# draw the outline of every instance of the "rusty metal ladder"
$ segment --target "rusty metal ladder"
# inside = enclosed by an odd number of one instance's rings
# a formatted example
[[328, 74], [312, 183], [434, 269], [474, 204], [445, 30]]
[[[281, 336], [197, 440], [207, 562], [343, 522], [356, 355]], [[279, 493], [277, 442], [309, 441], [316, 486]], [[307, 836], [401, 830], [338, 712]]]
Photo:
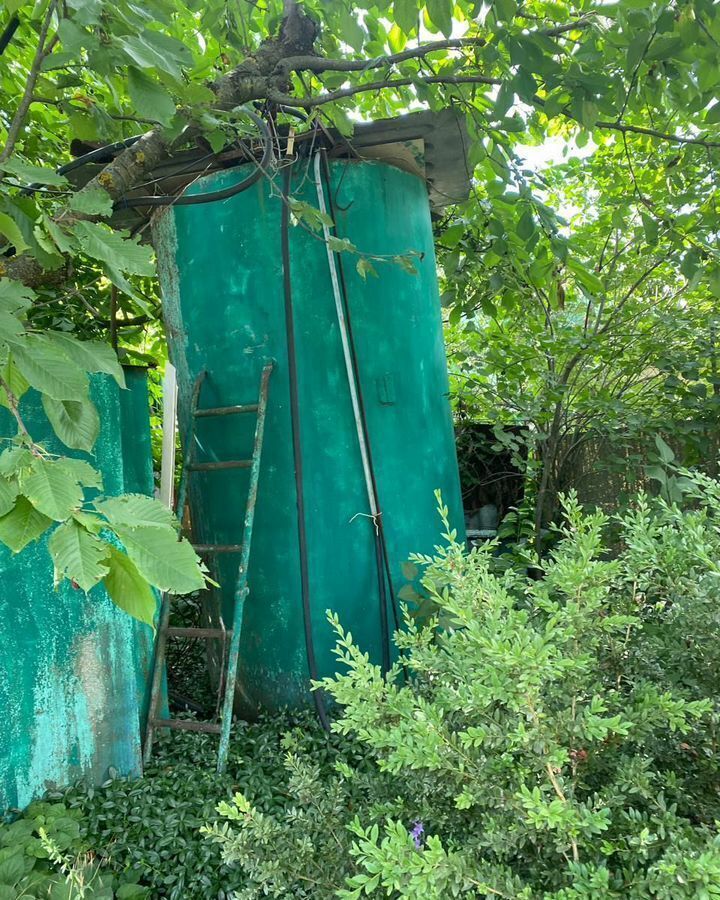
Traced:
[[[160, 728], [220, 734], [217, 768], [219, 775], [224, 771], [228, 754], [244, 607], [249, 588], [247, 578], [262, 453], [270, 378], [273, 368], [272, 361], [263, 367], [257, 403], [224, 407], [200, 408], [199, 400], [206, 372], [199, 374], [194, 386], [185, 444], [186, 456], [182, 469], [176, 507], [178, 519], [182, 521], [186, 502], [188, 482], [191, 473], [199, 471], [214, 471], [235, 468], [250, 468], [250, 477], [241, 544], [194, 544], [195, 549], [199, 554], [240, 553], [240, 559], [234, 597], [232, 627], [229, 632], [224, 628], [174, 627], [169, 625], [171, 604], [169, 595], [163, 595], [154, 662], [150, 705], [145, 736], [143, 759], [147, 765], [152, 755], [155, 730]], [[208, 640], [215, 638], [227, 639], [229, 634], [230, 641], [222, 678], [224, 683], [220, 723], [159, 717], [162, 683], [168, 638], [178, 637]], [[198, 418], [227, 416], [257, 413], [252, 458], [214, 462], [195, 462], [195, 425]]]

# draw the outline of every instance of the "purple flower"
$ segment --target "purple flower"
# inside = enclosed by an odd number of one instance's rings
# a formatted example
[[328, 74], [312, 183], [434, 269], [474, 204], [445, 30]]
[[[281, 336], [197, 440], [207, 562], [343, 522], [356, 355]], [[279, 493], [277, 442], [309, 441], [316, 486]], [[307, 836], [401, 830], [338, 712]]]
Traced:
[[414, 820], [413, 827], [409, 834], [412, 837], [414, 844], [417, 849], [421, 848], [423, 841], [422, 834], [423, 836], [425, 830], [423, 823], [419, 820]]

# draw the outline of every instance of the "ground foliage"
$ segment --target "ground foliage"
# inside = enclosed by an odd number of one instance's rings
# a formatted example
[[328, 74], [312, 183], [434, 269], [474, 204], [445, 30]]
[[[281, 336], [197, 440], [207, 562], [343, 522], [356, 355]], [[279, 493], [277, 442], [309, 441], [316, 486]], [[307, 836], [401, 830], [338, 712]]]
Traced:
[[[70, 824], [72, 842], [59, 844], [66, 855], [91, 850], [104, 875], [147, 888], [151, 897], [313, 898], [380, 896], [399, 898], [496, 897], [559, 900], [586, 898], [711, 898], [720, 894], [717, 679], [720, 627], [717, 614], [720, 574], [720, 482], [681, 469], [683, 506], [642, 496], [617, 520], [582, 512], [572, 496], [564, 504], [565, 523], [549, 556], [541, 563], [530, 556], [508, 568], [489, 548], [468, 553], [448, 532], [435, 557], [415, 557], [406, 573], [421, 580], [428, 599], [420, 616], [411, 615], [397, 641], [403, 656], [386, 679], [335, 621], [341, 674], [323, 683], [338, 704], [332, 736], [326, 736], [310, 713], [236, 725], [226, 776], [214, 773], [216, 738], [201, 735], [165, 734], [143, 779], [115, 779], [98, 788], [78, 786], [50, 796], [51, 807], [33, 807], [17, 825], [35, 847], [38, 814]], [[0, 843], [14, 848], [16, 841], [5, 828]], [[528, 561], [544, 574], [529, 578]]]
[[149, 889], [138, 884], [138, 878], [131, 874], [114, 874], [89, 850], [89, 846], [82, 836], [82, 813], [63, 804], [37, 801], [28, 807], [21, 818], [11, 824], [0, 826], [0, 899], [5, 900], [23, 900], [33, 898], [49, 898], [53, 900], [106, 900], [148, 897]]
[[[115, 212], [134, 185], [153, 191], [152, 169], [171, 151], [199, 147], [211, 154], [250, 134], [240, 105], [257, 101], [272, 125], [298, 121], [281, 111], [290, 106], [308, 113], [307, 131], [330, 122], [349, 136], [356, 118], [392, 116], [414, 108], [454, 108], [469, 124], [468, 167], [474, 178], [473, 197], [438, 224], [438, 235], [451, 323], [464, 328], [479, 307], [491, 321], [527, 322], [535, 356], [554, 362], [533, 393], [552, 415], [535, 415], [545, 457], [556, 457], [555, 411], [584, 369], [572, 360], [588, 343], [596, 365], [619, 351], [604, 323], [621, 316], [632, 330], [654, 283], [666, 300], [680, 277], [704, 297], [718, 292], [716, 164], [720, 141], [717, 54], [720, 33], [718, 6], [709, 0], [640, 3], [630, 0], [599, 6], [583, 0], [478, 3], [474, 0], [366, 0], [354, 5], [289, 0], [228, 6], [223, 0], [185, 4], [164, 0], [141, 5], [107, 0], [10, 0], [4, 4], [1, 66], [0, 232], [3, 242], [0, 302], [0, 397], [18, 418], [18, 443], [30, 445], [17, 404], [28, 383], [42, 393], [62, 441], [91, 445], [96, 424], [81, 371], [92, 368], [96, 354], [62, 336], [100, 337], [140, 358], [164, 355], [158, 324], [159, 308], [145, 223], [136, 235], [123, 232]], [[129, 564], [97, 543], [96, 520], [85, 516], [77, 500], [58, 523], [73, 540], [55, 540], [59, 573], [86, 587], [114, 571], [115, 582], [136, 574]], [[589, 168], [571, 162], [546, 180], [524, 166], [518, 148], [556, 136], [599, 148]], [[141, 140], [91, 171], [92, 179], [79, 190], [76, 172], [56, 172], [78, 150], [139, 134]], [[553, 191], [561, 179], [595, 211], [576, 233], [558, 218]], [[45, 514], [20, 490], [7, 523], [34, 537]], [[161, 586], [156, 566], [138, 566], [139, 553], [158, 540], [156, 531], [136, 535], [134, 566], [143, 578]], [[514, 342], [493, 340], [488, 364], [508, 364]], [[539, 509], [553, 492], [554, 461], [538, 477]], [[200, 576], [187, 552], [177, 581]], [[12, 465], [3, 493], [12, 496], [22, 470]], [[77, 497], [77, 483], [54, 468], [64, 492]], [[632, 252], [621, 258], [617, 239], [632, 234]], [[602, 390], [603, 405], [614, 405], [618, 392]], [[362, 255], [356, 261], [370, 278], [372, 264]], [[517, 366], [509, 381], [524, 382]], [[667, 320], [679, 311], [666, 305]]]
[[[335, 620], [339, 660], [346, 672], [322, 683], [342, 708], [334, 727], [375, 760], [376, 776], [340, 764], [330, 780], [314, 769], [312, 758], [291, 759], [288, 789], [292, 797], [281, 814], [269, 815], [244, 792], [219, 807], [226, 821], [207, 830], [224, 848], [225, 860], [241, 862], [248, 877], [239, 897], [358, 898], [368, 895], [402, 898], [493, 897], [563, 900], [574, 898], [709, 898], [720, 894], [720, 803], [717, 792], [717, 701], [720, 484], [685, 472], [695, 500], [687, 510], [642, 496], [620, 521], [621, 553], [611, 556], [603, 538], [609, 523], [601, 513], [584, 515], [572, 496], [564, 502], [564, 529], [538, 580], [515, 568], [499, 573], [491, 549], [468, 552], [450, 535], [437, 556], [415, 558], [437, 612], [420, 624], [412, 617], [396, 640], [404, 656], [387, 679]], [[376, 777], [375, 791], [364, 786]]]
[[150, 896], [184, 900], [188, 898], [229, 898], [234, 890], [241, 888], [244, 880], [242, 868], [222, 864], [220, 848], [204, 838], [200, 828], [217, 820], [216, 804], [224, 797], [229, 801], [236, 790], [245, 790], [261, 810], [271, 815], [282, 813], [288, 796], [285, 758], [290, 751], [312, 760], [321, 779], [330, 780], [336, 760], [341, 759], [362, 770], [364, 753], [338, 736], [327, 737], [311, 714], [269, 717], [255, 724], [238, 724], [234, 730], [226, 775], [216, 776], [217, 737], [182, 733], [160, 736], [154, 756], [142, 779], [115, 779], [98, 788], [78, 786], [51, 796], [78, 815], [82, 840], [99, 854], [110, 872], [138, 879], [151, 890]]

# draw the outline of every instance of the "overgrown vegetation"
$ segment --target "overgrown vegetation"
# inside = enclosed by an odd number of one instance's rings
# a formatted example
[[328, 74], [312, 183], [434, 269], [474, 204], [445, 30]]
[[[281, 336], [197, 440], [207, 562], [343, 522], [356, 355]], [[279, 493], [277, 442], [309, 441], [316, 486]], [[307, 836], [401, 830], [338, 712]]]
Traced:
[[312, 759], [325, 780], [331, 777], [335, 761], [341, 758], [360, 768], [364, 765], [362, 748], [353, 748], [340, 736], [328, 738], [312, 715], [303, 713], [265, 719], [255, 724], [238, 724], [234, 732], [226, 775], [216, 776], [217, 738], [208, 735], [178, 734], [160, 736], [153, 760], [142, 779], [115, 779], [96, 789], [80, 785], [51, 796], [79, 817], [81, 841], [97, 853], [110, 873], [135, 877], [150, 888], [151, 896], [183, 900], [187, 898], [228, 898], [243, 885], [243, 870], [222, 864], [220, 849], [202, 836], [201, 827], [217, 820], [216, 804], [223, 798], [230, 800], [236, 790], [247, 790], [261, 808], [271, 815], [283, 809], [287, 799], [285, 756], [290, 750]]
[[[50, 798], [62, 805], [37, 806], [15, 825], [0, 830], [0, 840], [21, 858], [12, 829], [20, 829], [35, 848], [39, 821], [70, 822], [71, 838], [58, 843], [66, 858], [90, 851], [100, 873], [148, 889], [149, 897], [288, 898], [398, 898], [497, 897], [554, 900], [577, 898], [710, 898], [720, 894], [718, 725], [720, 483], [689, 471], [674, 473], [683, 480], [685, 507], [642, 496], [615, 522], [598, 512], [585, 515], [572, 496], [564, 501], [564, 524], [548, 557], [505, 568], [489, 547], [468, 552], [447, 532], [435, 558], [415, 557], [429, 601], [421, 618], [409, 614], [397, 640], [401, 656], [386, 679], [334, 620], [341, 674], [322, 683], [338, 704], [332, 736], [325, 735], [309, 713], [238, 726], [226, 776], [214, 775], [215, 738], [196, 735], [166, 736], [143, 780], [116, 779], [99, 788], [74, 787]], [[527, 563], [542, 567], [543, 578], [528, 577]]]
[[483, 897], [532, 898], [709, 898], [720, 893], [720, 838], [717, 833], [717, 622], [720, 485], [702, 477], [693, 478], [697, 507], [686, 510], [644, 497], [618, 521], [622, 551], [612, 558], [603, 540], [609, 523], [601, 513], [584, 516], [572, 496], [564, 502], [565, 526], [539, 580], [513, 569], [497, 575], [491, 550], [466, 551], [452, 536], [435, 558], [417, 558], [426, 568], [423, 581], [436, 606], [436, 616], [420, 624], [410, 617], [397, 640], [402, 656], [387, 680], [336, 623], [339, 661], [347, 671], [322, 684], [341, 706], [335, 727], [375, 762], [374, 775], [341, 764], [329, 780], [313, 767], [312, 758], [290, 760], [288, 788], [292, 798], [281, 813], [268, 816], [247, 790], [219, 807], [226, 821], [208, 831], [223, 847], [225, 860], [240, 862], [248, 876], [240, 897], [361, 897], [367, 895], [412, 898]]

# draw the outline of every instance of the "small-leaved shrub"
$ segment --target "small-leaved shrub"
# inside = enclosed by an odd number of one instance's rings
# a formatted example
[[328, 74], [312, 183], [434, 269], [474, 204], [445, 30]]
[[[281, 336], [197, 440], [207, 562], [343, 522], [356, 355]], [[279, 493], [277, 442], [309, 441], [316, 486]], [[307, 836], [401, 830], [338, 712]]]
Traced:
[[372, 769], [337, 760], [332, 772], [321, 772], [309, 758], [288, 757], [288, 797], [282, 808], [266, 809], [249, 788], [219, 807], [224, 820], [205, 829], [230, 864], [238, 863], [245, 874], [238, 898], [359, 898], [365, 895], [433, 900], [455, 897], [566, 900], [578, 898], [657, 898], [667, 900], [720, 898], [720, 765], [718, 761], [718, 673], [720, 669], [720, 484], [689, 474], [694, 483], [693, 507], [687, 510], [643, 497], [615, 526], [612, 555], [604, 536], [610, 524], [600, 512], [585, 516], [572, 496], [564, 502], [564, 528], [538, 579], [514, 568], [497, 574], [492, 547], [466, 552], [446, 526], [446, 544], [432, 557], [414, 558], [438, 613], [423, 623], [409, 615], [396, 639], [401, 657], [386, 678], [333, 617], [343, 673], [322, 683], [340, 707], [334, 729], [351, 740], [356, 757], [370, 759]]
[[103, 867], [81, 838], [80, 813], [60, 803], [37, 802], [30, 805], [21, 818], [10, 824], [0, 825], [0, 900], [18, 900], [22, 898], [49, 898], [53, 900], [106, 900], [148, 897], [148, 890], [138, 885], [135, 878], [118, 877]]
[[96, 850], [108, 871], [137, 879], [149, 888], [149, 897], [173, 900], [223, 900], [242, 887], [246, 877], [240, 867], [223, 863], [220, 847], [203, 838], [200, 826], [217, 820], [216, 806], [220, 797], [230, 799], [237, 790], [248, 791], [260, 809], [272, 816], [283, 810], [287, 801], [285, 754], [291, 751], [312, 760], [323, 783], [331, 777], [336, 759], [346, 759], [356, 769], [362, 766], [363, 749], [352, 745], [340, 735], [326, 736], [311, 713], [271, 716], [254, 723], [235, 723], [226, 772], [220, 776], [216, 775], [217, 736], [188, 733], [161, 733], [152, 760], [141, 779], [115, 778], [98, 788], [80, 784], [51, 796], [77, 813], [82, 841]]

